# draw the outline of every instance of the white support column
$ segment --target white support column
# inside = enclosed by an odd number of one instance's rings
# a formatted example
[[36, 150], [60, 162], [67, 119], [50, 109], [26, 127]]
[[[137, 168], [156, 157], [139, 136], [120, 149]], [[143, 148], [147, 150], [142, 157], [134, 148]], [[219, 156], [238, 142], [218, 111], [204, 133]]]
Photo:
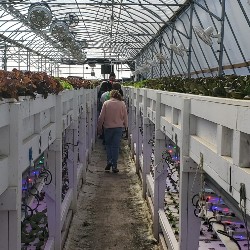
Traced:
[[128, 140], [129, 140], [128, 142], [131, 148], [131, 142], [132, 126], [133, 126], [132, 123], [132, 117], [133, 113], [131, 112], [133, 112], [132, 101], [132, 96], [133, 90], [132, 88], [128, 88], [128, 108], [127, 106], [128, 110], [128, 136], [129, 134]]
[[189, 144], [190, 130], [192, 130], [189, 125], [190, 107], [190, 99], [183, 99], [183, 104], [181, 118], [181, 124], [182, 132], [181, 137], [182, 144], [180, 150], [181, 165], [180, 168], [180, 201], [181, 199], [180, 208], [180, 214], [179, 221], [180, 235], [179, 250], [189, 250], [198, 249], [199, 241], [200, 226], [201, 220], [194, 215], [194, 208], [192, 204], [192, 198], [195, 194], [199, 193], [201, 189], [200, 176], [199, 171], [197, 171], [197, 165], [189, 156]]
[[143, 163], [142, 182], [142, 188], [143, 198], [146, 199], [147, 186], [146, 179], [147, 174], [151, 173], [150, 172], [151, 154], [151, 147], [149, 143], [148, 143], [150, 139], [152, 134], [152, 130], [150, 125], [150, 121], [148, 117], [147, 119], [147, 91], [145, 88], [144, 92], [143, 101]]
[[165, 141], [165, 135], [160, 131], [161, 103], [161, 94], [157, 92], [156, 103], [156, 109], [155, 132], [155, 158], [154, 167], [155, 165], [154, 172], [154, 198], [153, 202], [154, 206], [153, 231], [154, 236], [158, 241], [159, 237], [160, 228], [159, 219], [159, 209], [164, 209], [164, 202], [166, 183], [167, 171], [167, 167], [163, 165], [162, 157], [162, 153], [166, 150]]
[[62, 95], [58, 94], [56, 97], [56, 107], [55, 111], [56, 117], [56, 139], [49, 148], [45, 152], [45, 161], [47, 164], [52, 175], [52, 181], [49, 185], [44, 187], [44, 189], [46, 196], [47, 211], [48, 221], [49, 234], [50, 238], [54, 238], [54, 250], [58, 250], [62, 248], [61, 243], [61, 210], [62, 188]]
[[98, 117], [96, 116], [98, 116], [97, 111], [97, 88], [95, 88], [94, 90], [93, 88], [93, 93], [94, 97], [93, 95], [94, 104], [93, 115], [94, 119], [93, 128], [93, 134], [94, 142], [96, 142], [97, 134], [97, 121]]
[[154, 198], [153, 202], [154, 206], [153, 230], [153, 233], [156, 240], [160, 239], [159, 238], [160, 229], [159, 218], [159, 209], [164, 209], [164, 201], [166, 185], [167, 172], [168, 174], [166, 163], [165, 166], [162, 160], [162, 153], [166, 150], [165, 141], [165, 135], [160, 131], [156, 131], [155, 140], [155, 155], [154, 182]]
[[68, 145], [68, 155], [67, 164], [69, 179], [69, 189], [73, 189], [73, 197], [71, 205], [71, 208], [75, 214], [76, 210], [77, 202], [77, 169], [78, 163], [77, 165], [78, 151], [78, 131], [76, 123], [74, 123], [69, 127], [71, 128], [66, 129], [66, 142]]
[[147, 186], [146, 180], [146, 176], [150, 173], [151, 155], [152, 151], [150, 144], [148, 143], [152, 135], [152, 131], [149, 118], [145, 117], [142, 119], [144, 120], [143, 125], [143, 163], [142, 182], [142, 188], [143, 198], [147, 199], [146, 198]]
[[87, 165], [86, 150], [86, 113], [86, 93], [84, 90], [84, 97], [83, 95], [84, 101], [84, 102], [82, 105], [83, 108], [82, 108], [79, 118], [80, 125], [79, 123], [79, 159], [81, 164], [83, 164], [83, 182], [85, 182], [86, 178], [86, 169]]
[[91, 88], [90, 93], [90, 115], [91, 119], [90, 117], [91, 122], [90, 131], [90, 136], [91, 146], [90, 144], [91, 151], [93, 150], [94, 138], [94, 107], [93, 92]]
[[86, 117], [87, 115], [86, 122], [87, 120], [86, 124], [87, 134], [86, 138], [87, 142], [87, 152], [86, 150], [87, 156], [87, 162], [89, 163], [90, 156], [91, 144], [91, 132], [90, 134], [91, 128], [91, 119], [90, 112], [89, 95], [89, 91], [87, 92], [86, 109]]
[[132, 158], [134, 159], [135, 151], [134, 145], [136, 142], [137, 135], [136, 120], [136, 107], [134, 105], [134, 94], [136, 90], [135, 89], [131, 89], [130, 96], [132, 109], [131, 110], [131, 140], [130, 145], [132, 154]]
[[56, 139], [52, 144], [49, 149], [45, 151], [45, 161], [47, 164], [52, 175], [52, 181], [49, 185], [44, 187], [44, 190], [46, 195], [47, 213], [48, 219], [49, 237], [54, 239], [54, 243], [55, 247], [54, 250], [61, 249], [61, 210], [62, 188], [62, 139]]
[[[9, 134], [10, 138], [9, 153], [9, 171], [8, 180], [9, 186], [5, 192], [0, 196], [0, 240], [0, 249], [13, 250], [21, 250], [21, 205], [22, 189], [21, 191], [22, 183], [22, 172], [20, 172], [20, 157], [22, 153], [21, 149], [22, 139], [22, 127], [21, 106], [20, 102], [14, 104], [10, 104], [10, 129]], [[28, 154], [27, 152], [27, 157], [29, 157]]]
[[139, 97], [140, 89], [136, 88], [138, 89], [135, 89], [136, 97], [136, 105], [135, 122], [135, 126], [134, 130], [132, 134], [135, 134], [135, 136], [133, 140], [136, 145], [135, 155], [136, 155], [135, 163], [136, 167], [136, 172], [138, 175], [139, 171], [139, 161], [141, 144], [140, 143], [140, 133], [139, 129], [140, 123], [140, 118], [139, 101]]

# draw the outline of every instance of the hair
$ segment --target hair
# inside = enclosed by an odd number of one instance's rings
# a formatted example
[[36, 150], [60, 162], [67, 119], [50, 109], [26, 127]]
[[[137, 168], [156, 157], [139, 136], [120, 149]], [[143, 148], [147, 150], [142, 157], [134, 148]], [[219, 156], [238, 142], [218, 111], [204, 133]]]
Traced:
[[112, 84], [112, 89], [116, 90], [120, 90], [121, 88], [121, 84], [116, 82]]
[[123, 100], [121, 95], [118, 90], [111, 90], [110, 93], [110, 98], [114, 98], [120, 101], [122, 101]]
[[110, 77], [116, 77], [115, 73], [113, 72], [111, 72], [109, 76]]
[[100, 91], [104, 92], [112, 90], [111, 89], [110, 83], [106, 82], [108, 81], [103, 81], [101, 84]]

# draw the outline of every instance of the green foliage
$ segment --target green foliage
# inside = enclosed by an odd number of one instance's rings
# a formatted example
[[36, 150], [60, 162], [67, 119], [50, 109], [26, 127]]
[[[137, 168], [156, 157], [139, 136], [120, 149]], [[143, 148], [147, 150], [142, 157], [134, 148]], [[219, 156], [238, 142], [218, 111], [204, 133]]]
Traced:
[[137, 82], [130, 82], [122, 84], [125, 86], [132, 86], [136, 88], [147, 88], [167, 91], [171, 92], [175, 92], [191, 94], [207, 96], [211, 96], [223, 98], [228, 98], [243, 99], [250, 100], [250, 76], [244, 76], [230, 75], [228, 76], [219, 77], [197, 78], [187, 78], [174, 76], [172, 77], [164, 77], [156, 79], [150, 79], [144, 80]]
[[[35, 246], [37, 250], [38, 249], [42, 249], [42, 247], [49, 236], [47, 221], [47, 214], [46, 216], [47, 209], [45, 209], [41, 212], [37, 212], [31, 216], [28, 220], [26, 218], [21, 224], [21, 229], [22, 229], [21, 233], [22, 249], [27, 249], [24, 247], [29, 246]], [[33, 243], [37, 241], [38, 240], [36, 239], [40, 240], [36, 243]]]
[[73, 88], [73, 86], [65, 79], [63, 79], [59, 77], [54, 79], [57, 79], [63, 88], [63, 89], [67, 89], [72, 90]]

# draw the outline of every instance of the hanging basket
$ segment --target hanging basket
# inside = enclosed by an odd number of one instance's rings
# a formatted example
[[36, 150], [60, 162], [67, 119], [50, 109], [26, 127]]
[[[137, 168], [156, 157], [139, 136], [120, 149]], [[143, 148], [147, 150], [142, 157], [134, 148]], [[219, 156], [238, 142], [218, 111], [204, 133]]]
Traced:
[[52, 20], [52, 15], [51, 10], [48, 4], [43, 2], [39, 3], [35, 3], [30, 5], [28, 12], [28, 16], [27, 18], [32, 28], [39, 29], [39, 30], [44, 29], [49, 26]]

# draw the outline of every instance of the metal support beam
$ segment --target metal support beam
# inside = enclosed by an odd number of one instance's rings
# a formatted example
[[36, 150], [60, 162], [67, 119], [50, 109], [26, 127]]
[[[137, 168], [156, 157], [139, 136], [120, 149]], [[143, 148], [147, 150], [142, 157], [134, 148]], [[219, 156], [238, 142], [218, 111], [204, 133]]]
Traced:
[[224, 75], [223, 74], [223, 60], [224, 44], [224, 29], [225, 13], [225, 0], [222, 0], [221, 7], [222, 5], [221, 18], [221, 37], [219, 57], [219, 61], [218, 76]]
[[188, 70], [187, 68], [188, 74], [188, 78], [192, 77], [191, 76], [191, 63], [192, 47], [192, 38], [193, 20], [194, 4], [192, 1], [190, 8], [190, 18], [189, 33], [189, 45], [188, 60]]

